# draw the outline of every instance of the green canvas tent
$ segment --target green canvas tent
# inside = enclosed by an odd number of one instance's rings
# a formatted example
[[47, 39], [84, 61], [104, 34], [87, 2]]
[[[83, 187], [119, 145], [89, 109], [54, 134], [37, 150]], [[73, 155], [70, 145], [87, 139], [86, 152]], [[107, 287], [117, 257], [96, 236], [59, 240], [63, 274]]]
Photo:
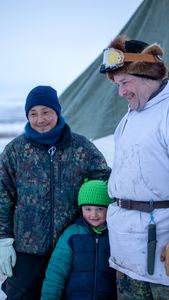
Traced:
[[[116, 127], [119, 121], [126, 111], [127, 109], [126, 101], [121, 98], [118, 95], [117, 87], [109, 81], [107, 80], [105, 75], [99, 73], [99, 69], [102, 61], [102, 52], [96, 59], [61, 95], [60, 99], [63, 109], [63, 113], [67, 122], [69, 123], [73, 130], [93, 140], [113, 134]], [[169, 62], [169, 36], [168, 31], [169, 9], [169, 0], [144, 0], [119, 34], [126, 34], [132, 39], [142, 40], [148, 43], [152, 43], [159, 42], [166, 52], [165, 60]], [[110, 36], [110, 40], [115, 38]], [[107, 45], [103, 45], [104, 49]], [[113, 23], [113, 16], [112, 18], [112, 25]]]

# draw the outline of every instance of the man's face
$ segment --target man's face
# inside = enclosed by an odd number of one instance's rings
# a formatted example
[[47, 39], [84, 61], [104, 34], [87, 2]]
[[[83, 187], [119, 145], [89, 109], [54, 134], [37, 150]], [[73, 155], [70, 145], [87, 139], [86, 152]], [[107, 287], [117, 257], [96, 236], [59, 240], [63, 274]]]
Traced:
[[114, 82], [118, 85], [119, 91], [119, 95], [122, 97], [126, 98], [131, 109], [139, 111], [143, 108], [145, 104], [148, 100], [152, 93], [152, 89], [150, 84], [150, 80], [125, 73], [123, 74], [114, 75]]

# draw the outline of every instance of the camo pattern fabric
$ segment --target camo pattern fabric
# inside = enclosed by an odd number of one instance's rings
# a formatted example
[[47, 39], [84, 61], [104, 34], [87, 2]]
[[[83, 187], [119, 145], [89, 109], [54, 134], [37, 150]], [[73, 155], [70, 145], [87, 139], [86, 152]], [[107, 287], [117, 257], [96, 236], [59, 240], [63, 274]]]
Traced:
[[110, 170], [103, 156], [93, 143], [81, 135], [71, 133], [70, 141], [61, 147], [57, 148], [54, 156], [50, 157], [46, 146], [38, 144], [27, 139], [24, 134], [19, 136], [9, 143], [1, 154], [0, 161], [0, 238], [14, 237], [15, 243], [15, 248], [18, 252], [22, 252], [43, 255], [52, 251], [58, 238], [63, 230], [75, 219], [78, 210], [77, 205], [77, 197], [78, 191], [85, 178], [94, 179], [108, 179], [110, 174]]
[[118, 300], [168, 300], [169, 298], [169, 286], [165, 286], [163, 285], [145, 282], [132, 279], [126, 275], [118, 271], [116, 273], [117, 282], [117, 286]]

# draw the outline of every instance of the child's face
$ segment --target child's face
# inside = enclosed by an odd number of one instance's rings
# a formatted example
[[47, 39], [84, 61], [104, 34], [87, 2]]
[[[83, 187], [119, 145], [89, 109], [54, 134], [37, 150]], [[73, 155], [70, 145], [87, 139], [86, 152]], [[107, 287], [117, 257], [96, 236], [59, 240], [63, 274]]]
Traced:
[[105, 223], [106, 219], [107, 208], [106, 207], [98, 206], [89, 205], [86, 205], [82, 206], [82, 213], [83, 217], [88, 223], [94, 227], [97, 227], [103, 225]]

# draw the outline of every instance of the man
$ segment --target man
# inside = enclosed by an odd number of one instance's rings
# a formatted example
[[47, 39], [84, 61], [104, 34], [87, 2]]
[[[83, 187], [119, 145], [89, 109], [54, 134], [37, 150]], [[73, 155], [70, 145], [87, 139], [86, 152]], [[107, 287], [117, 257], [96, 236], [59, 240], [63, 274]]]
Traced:
[[111, 267], [117, 269], [118, 299], [140, 299], [169, 299], [169, 176], [169, 97], [168, 70], [162, 58], [163, 51], [160, 45], [156, 44], [149, 45], [141, 41], [130, 40], [123, 35], [116, 38], [103, 53], [103, 63], [100, 69], [100, 73], [106, 73], [109, 79], [118, 85], [119, 95], [127, 99], [129, 108], [127, 113], [122, 119], [115, 132], [115, 152], [112, 170], [108, 183], [109, 195], [117, 199], [116, 203], [109, 205], [107, 219], [111, 252], [109, 261]]

